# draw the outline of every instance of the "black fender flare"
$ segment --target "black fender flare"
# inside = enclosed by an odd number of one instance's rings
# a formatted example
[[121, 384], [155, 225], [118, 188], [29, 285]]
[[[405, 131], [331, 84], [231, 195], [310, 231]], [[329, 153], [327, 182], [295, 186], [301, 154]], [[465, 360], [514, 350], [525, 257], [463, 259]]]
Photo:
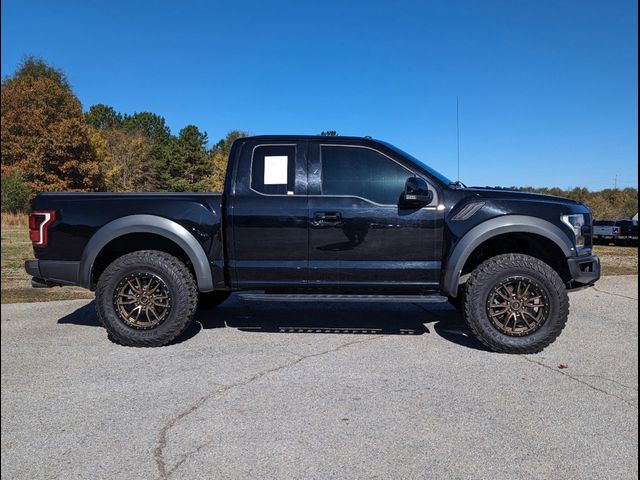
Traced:
[[174, 221], [160, 216], [144, 214], [137, 214], [116, 219], [104, 225], [91, 237], [82, 254], [79, 271], [79, 284], [87, 288], [91, 288], [92, 271], [96, 258], [106, 245], [113, 240], [124, 235], [134, 233], [152, 233], [166, 238], [177, 244], [187, 255], [193, 267], [195, 273], [199, 291], [206, 292], [213, 290], [213, 278], [208, 257], [200, 244], [188, 230]]
[[442, 289], [443, 293], [453, 297], [457, 296], [459, 282], [463, 267], [471, 254], [480, 244], [496, 236], [508, 233], [532, 233], [546, 238], [552, 241], [562, 250], [566, 257], [574, 256], [576, 252], [575, 247], [568, 236], [557, 226], [544, 219], [523, 215], [505, 215], [488, 220], [477, 225], [467, 232], [455, 245], [449, 256], [443, 276]]

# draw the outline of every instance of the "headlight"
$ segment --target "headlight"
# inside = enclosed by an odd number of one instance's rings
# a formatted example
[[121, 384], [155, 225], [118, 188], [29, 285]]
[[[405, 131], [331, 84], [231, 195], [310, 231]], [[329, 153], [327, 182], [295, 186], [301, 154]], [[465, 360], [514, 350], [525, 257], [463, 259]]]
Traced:
[[576, 243], [576, 247], [580, 248], [585, 246], [585, 239], [582, 232], [582, 228], [585, 224], [585, 218], [583, 214], [573, 214], [569, 215], [563, 215], [561, 218], [563, 222], [567, 225], [574, 231]]

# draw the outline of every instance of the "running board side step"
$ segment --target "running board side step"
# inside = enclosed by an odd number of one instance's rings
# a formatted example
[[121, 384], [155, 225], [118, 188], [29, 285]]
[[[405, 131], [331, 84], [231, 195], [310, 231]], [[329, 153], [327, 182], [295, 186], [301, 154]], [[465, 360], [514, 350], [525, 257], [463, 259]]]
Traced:
[[437, 295], [369, 295], [327, 294], [273, 294], [247, 293], [237, 295], [241, 300], [250, 301], [279, 302], [371, 302], [394, 303], [443, 303], [448, 301], [448, 297]]

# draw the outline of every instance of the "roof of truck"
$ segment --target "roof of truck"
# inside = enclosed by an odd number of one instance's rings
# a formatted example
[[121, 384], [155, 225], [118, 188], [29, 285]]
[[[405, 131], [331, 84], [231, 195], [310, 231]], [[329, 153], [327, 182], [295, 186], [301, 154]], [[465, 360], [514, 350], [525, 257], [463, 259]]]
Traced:
[[243, 137], [237, 140], [277, 140], [282, 141], [305, 140], [316, 140], [320, 139], [327, 140], [345, 142], [353, 141], [364, 142], [369, 141], [378, 143], [382, 142], [371, 137], [343, 136], [338, 135], [334, 136], [322, 135], [256, 135], [258, 136]]

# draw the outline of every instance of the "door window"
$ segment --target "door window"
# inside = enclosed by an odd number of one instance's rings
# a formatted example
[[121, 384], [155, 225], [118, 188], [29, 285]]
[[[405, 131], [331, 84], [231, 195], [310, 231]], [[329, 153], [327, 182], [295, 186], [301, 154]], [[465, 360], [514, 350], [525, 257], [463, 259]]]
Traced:
[[374, 150], [368, 148], [337, 146], [321, 146], [322, 182], [322, 194], [330, 196], [357, 196], [379, 204], [388, 205], [397, 205], [404, 190], [406, 181], [413, 173], [388, 157]]

